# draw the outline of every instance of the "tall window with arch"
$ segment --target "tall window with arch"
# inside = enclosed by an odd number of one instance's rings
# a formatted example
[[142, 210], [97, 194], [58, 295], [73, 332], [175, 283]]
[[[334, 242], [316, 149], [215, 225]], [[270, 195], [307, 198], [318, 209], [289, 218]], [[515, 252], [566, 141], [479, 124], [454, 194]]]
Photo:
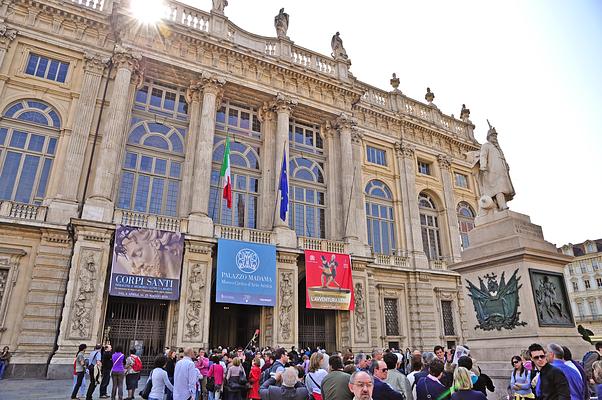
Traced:
[[[256, 229], [258, 224], [259, 185], [261, 176], [260, 162], [261, 134], [261, 127], [256, 108], [228, 100], [224, 100], [216, 116], [216, 133], [214, 139], [213, 162], [212, 168], [209, 204], [209, 215], [216, 224], [235, 226]], [[222, 195], [223, 182], [220, 181], [220, 172], [223, 161], [227, 134], [230, 136], [230, 161], [233, 193], [232, 198], [232, 208], [227, 208], [227, 202]]]
[[121, 175], [117, 204], [118, 208], [146, 213], [170, 216], [177, 216], [179, 211], [179, 197], [181, 189], [182, 173], [188, 124], [187, 108], [184, 99], [184, 89], [159, 83], [151, 80], [146, 80], [143, 86], [137, 91], [134, 104], [130, 129], [127, 141]]
[[20, 100], [8, 106], [2, 115], [0, 122], [0, 199], [32, 204], [41, 205], [45, 195], [56, 151], [61, 126], [61, 122], [58, 114], [54, 108], [48, 104], [37, 100]]
[[461, 241], [462, 248], [463, 250], [469, 247], [469, 243], [468, 232], [474, 228], [474, 224], [475, 214], [472, 208], [468, 203], [464, 202], [460, 202], [457, 207], [457, 213], [459, 226], [459, 230]]
[[438, 213], [436, 205], [431, 196], [423, 192], [419, 193], [419, 208], [423, 249], [426, 255], [429, 260], [437, 260], [442, 258], [439, 221], [438, 220]]
[[290, 204], [289, 211], [289, 226], [300, 236], [326, 238], [326, 184], [324, 178], [324, 158], [323, 141], [318, 126], [304, 123], [297, 121], [292, 121], [289, 127], [290, 153], [289, 160], [289, 200]]
[[394, 227], [393, 200], [391, 191], [385, 183], [379, 180], [372, 180], [365, 186], [368, 241], [374, 253], [387, 254], [393, 254], [396, 249]]

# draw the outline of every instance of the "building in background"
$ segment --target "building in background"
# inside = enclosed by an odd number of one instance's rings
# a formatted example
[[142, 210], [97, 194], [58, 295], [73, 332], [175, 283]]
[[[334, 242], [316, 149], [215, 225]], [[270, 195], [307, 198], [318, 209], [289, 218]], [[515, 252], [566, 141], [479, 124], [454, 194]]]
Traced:
[[581, 325], [593, 331], [596, 336], [602, 335], [602, 239], [588, 240], [582, 243], [576, 244], [568, 244], [561, 247], [560, 250], [563, 254], [575, 257], [573, 261], [566, 266], [564, 273], [572, 308], [576, 323]]
[[[467, 109], [463, 108], [460, 120], [442, 113], [434, 103], [434, 93], [428, 89], [425, 103], [403, 96], [394, 74], [389, 92], [364, 83], [349, 72], [351, 64], [338, 33], [332, 37], [333, 55], [323, 55], [302, 47], [286, 35], [288, 16], [276, 16], [276, 37], [264, 37], [247, 32], [225, 17], [224, 2], [215, 1], [211, 13], [168, 0], [160, 21], [143, 25], [132, 12], [129, 1], [94, 0], [0, 1], [0, 346], [9, 345], [13, 354], [8, 376], [70, 377], [77, 345], [107, 341], [141, 349], [145, 365], [166, 346], [245, 345], [258, 328], [260, 345], [366, 350], [378, 347], [432, 349], [433, 345], [463, 342], [467, 331], [460, 275], [447, 267], [460, 260], [462, 248], [467, 247], [479, 196], [467, 152], [479, 150]], [[179, 300], [156, 300], [108, 295], [116, 225], [183, 233], [184, 239]], [[276, 246], [277, 301], [274, 307], [216, 303], [217, 239], [229, 239]], [[305, 309], [305, 249], [350, 254], [352, 266], [355, 311]], [[226, 140], [230, 140], [232, 207], [222, 198], [222, 169]], [[283, 155], [287, 155], [289, 202], [285, 220], [281, 220], [279, 185]], [[129, 247], [143, 268], [147, 265], [142, 252]]]

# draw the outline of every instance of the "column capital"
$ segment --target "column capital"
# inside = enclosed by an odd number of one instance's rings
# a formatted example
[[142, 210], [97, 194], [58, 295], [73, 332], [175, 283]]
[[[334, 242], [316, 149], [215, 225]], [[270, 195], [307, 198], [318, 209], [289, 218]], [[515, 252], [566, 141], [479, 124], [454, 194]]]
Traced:
[[96, 53], [88, 52], [86, 51], [84, 54], [84, 71], [92, 73], [99, 75], [101, 75], [111, 59], [108, 57], [104, 57]]
[[264, 102], [260, 108], [258, 110], [258, 117], [260, 121], [260, 122], [271, 121], [275, 119], [275, 111], [273, 105], [267, 102]]
[[0, 45], [6, 46], [7, 48], [10, 44], [16, 37], [19, 32], [15, 29], [9, 27], [6, 23], [2, 22], [0, 22]]
[[357, 119], [350, 115], [344, 112], [343, 112], [336, 118], [335, 123], [336, 129], [340, 132], [346, 131], [351, 132], [357, 125]]
[[114, 50], [112, 60], [114, 65], [119, 69], [124, 68], [129, 70], [133, 72], [139, 68], [139, 63], [142, 57], [139, 53], [135, 52], [130, 48], [122, 46], [123, 45], [116, 44]]
[[351, 131], [351, 136], [352, 144], [361, 144], [364, 136], [364, 134], [358, 130], [356, 126], [352, 126]]
[[446, 170], [450, 170], [452, 162], [452, 159], [449, 155], [445, 154], [439, 154], [437, 157], [438, 162], [441, 169]]
[[298, 101], [296, 99], [286, 96], [280, 92], [277, 92], [276, 98], [273, 102], [273, 107], [277, 113], [281, 113], [285, 112], [290, 114], [293, 108], [298, 105]]
[[334, 138], [336, 131], [336, 127], [335, 127], [333, 122], [329, 121], [327, 121], [322, 124], [322, 131], [325, 137], [328, 138]]
[[408, 143], [404, 141], [397, 141], [399, 142], [395, 142], [394, 147], [396, 152], [398, 156], [400, 156], [404, 158], [413, 158], [414, 156], [416, 147], [412, 144]]

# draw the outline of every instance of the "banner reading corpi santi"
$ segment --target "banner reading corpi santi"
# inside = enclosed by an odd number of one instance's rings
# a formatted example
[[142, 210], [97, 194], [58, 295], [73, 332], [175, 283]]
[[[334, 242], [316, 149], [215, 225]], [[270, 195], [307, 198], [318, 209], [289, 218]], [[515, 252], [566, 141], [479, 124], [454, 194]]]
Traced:
[[170, 300], [177, 300], [179, 296], [179, 289], [183, 250], [183, 238], [180, 233], [118, 225], [116, 231], [109, 294], [115, 296]]
[[348, 310], [354, 310], [354, 296], [350, 255], [309, 250], [305, 250], [306, 282], [306, 308]]
[[221, 239], [218, 243], [216, 287], [216, 302], [251, 305], [268, 306], [275, 306], [276, 300], [276, 246]]

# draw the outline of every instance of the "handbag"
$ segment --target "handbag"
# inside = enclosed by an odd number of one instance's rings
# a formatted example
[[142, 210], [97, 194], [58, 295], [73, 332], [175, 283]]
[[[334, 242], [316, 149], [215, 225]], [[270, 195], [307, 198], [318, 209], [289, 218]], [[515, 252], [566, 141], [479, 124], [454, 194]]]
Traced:
[[148, 399], [153, 386], [152, 383], [152, 374], [154, 370], [155, 369], [153, 369], [150, 374], [149, 378], [147, 379], [146, 384], [143, 390], [139, 392], [140, 397], [142, 397], [144, 399]]
[[207, 380], [206, 386], [206, 390], [209, 391], [214, 392], [215, 390], [215, 381], [214, 377], [208, 377]]

